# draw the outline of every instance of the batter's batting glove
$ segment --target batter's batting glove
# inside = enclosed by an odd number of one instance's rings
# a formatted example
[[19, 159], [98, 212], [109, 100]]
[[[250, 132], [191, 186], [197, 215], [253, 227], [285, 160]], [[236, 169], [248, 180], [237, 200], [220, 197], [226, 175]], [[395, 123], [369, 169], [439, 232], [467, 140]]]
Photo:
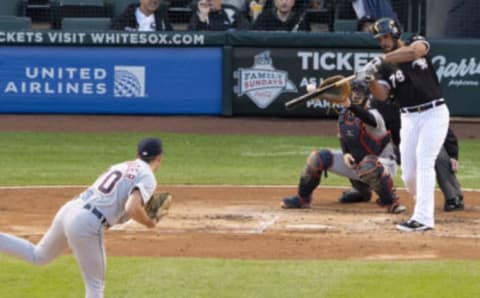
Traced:
[[375, 79], [375, 75], [379, 70], [383, 62], [383, 56], [378, 56], [376, 57], [375, 57], [371, 60], [362, 68], [356, 73], [357, 79], [363, 80], [370, 81]]
[[356, 80], [363, 80], [368, 82], [374, 80], [375, 78], [375, 76], [366, 72], [362, 69], [363, 70], [360, 70], [355, 73], [356, 77]]
[[367, 67], [368, 64], [375, 72], [379, 72], [378, 71], [383, 63], [384, 57], [382, 54], [381, 56], [377, 56], [373, 58], [373, 59], [369, 61], [365, 67]]

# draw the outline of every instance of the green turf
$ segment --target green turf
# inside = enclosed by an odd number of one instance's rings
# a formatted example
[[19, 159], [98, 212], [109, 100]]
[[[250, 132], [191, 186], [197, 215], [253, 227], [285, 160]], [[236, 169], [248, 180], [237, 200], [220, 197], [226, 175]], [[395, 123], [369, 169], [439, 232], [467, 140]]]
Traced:
[[[159, 134], [153, 135], [163, 138], [166, 152], [162, 169], [156, 174], [160, 184], [283, 184], [292, 185], [296, 184], [306, 158], [311, 150], [317, 148], [338, 148], [338, 139], [329, 137], [244, 136], [174, 134]], [[42, 185], [89, 184], [111, 164], [133, 158], [136, 144], [139, 139], [150, 135], [137, 133], [36, 133], [21, 132], [11, 133], [1, 132], [0, 137], [0, 172], [1, 178], [0, 185]], [[480, 160], [475, 156], [480, 150], [480, 141], [465, 140], [460, 143], [461, 170], [458, 177], [463, 187], [476, 188], [479, 177]], [[325, 185], [346, 185], [345, 179], [332, 174], [321, 182]], [[396, 185], [402, 185], [398, 174], [395, 179]]]
[[[139, 297], [143, 298], [172, 297], [178, 298], [213, 297], [260, 297], [264, 298], [295, 297], [357, 297], [373, 298], [418, 297], [446, 298], [457, 297], [477, 297], [480, 292], [480, 262], [453, 261], [440, 262], [419, 261], [411, 262], [318, 261], [250, 261], [211, 259], [155, 259], [123, 257], [109, 257], [106, 278], [106, 297]], [[44, 267], [34, 267], [8, 257], [0, 256], [2, 267], [0, 274], [0, 297], [25, 297], [52, 298], [83, 297], [83, 285], [73, 257], [63, 257]]]
[[[281, 297], [364, 297], [368, 298], [385, 297], [477, 297], [480, 292], [480, 261], [468, 261], [363, 262], [355, 261], [249, 261], [231, 260], [139, 258], [108, 258], [106, 297]], [[166, 153], [162, 170], [157, 174], [160, 184], [295, 184], [308, 154], [313, 148], [338, 147], [337, 138], [317, 137], [217, 136], [212, 135], [166, 134], [154, 134], [164, 140]], [[99, 133], [2, 133], [0, 135], [0, 185], [70, 185], [89, 184], [110, 164], [133, 158], [135, 145], [140, 138], [151, 135], [136, 133], [113, 134]], [[63, 257], [44, 267], [35, 267], [4, 255], [0, 255], [0, 297], [27, 297], [32, 298], [83, 297], [83, 285], [78, 268], [71, 256]], [[476, 157], [480, 148], [480, 141], [465, 140], [460, 142], [461, 170], [459, 177], [463, 187], [477, 188], [480, 162]], [[346, 180], [332, 174], [324, 181], [326, 185], [346, 185]]]

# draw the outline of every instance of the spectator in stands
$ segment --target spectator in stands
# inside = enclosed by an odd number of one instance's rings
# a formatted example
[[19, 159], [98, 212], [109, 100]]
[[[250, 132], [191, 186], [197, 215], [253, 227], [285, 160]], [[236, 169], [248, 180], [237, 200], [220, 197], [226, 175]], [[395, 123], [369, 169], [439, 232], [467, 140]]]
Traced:
[[[376, 20], [384, 17], [388, 17], [393, 19], [400, 23], [396, 12], [392, 6], [392, 1], [396, 1], [394, 0], [337, 0], [334, 2], [335, 10], [335, 19], [355, 19], [359, 20], [366, 16], [370, 16]], [[396, 0], [398, 2], [401, 2], [403, 6], [407, 6], [404, 0]]]
[[166, 5], [165, 5], [159, 0], [141, 0], [136, 4], [130, 4], [120, 16], [113, 20], [111, 28], [114, 30], [135, 31], [172, 31], [172, 26], [168, 18]]
[[266, 4], [267, 0], [251, 0], [248, 5], [249, 9], [249, 13], [248, 15], [252, 23], [253, 22], [254, 22], [261, 13], [266, 6]]
[[363, 32], [372, 33], [372, 25], [375, 23], [376, 19], [370, 16], [366, 15], [359, 19], [357, 23], [357, 31]]
[[198, 0], [194, 5], [193, 13], [188, 26], [188, 30], [209, 31], [243, 30], [249, 29], [249, 24], [245, 16], [235, 7], [231, 5], [222, 4], [222, 0]]
[[370, 16], [376, 19], [384, 18], [386, 17], [391, 18], [400, 23], [397, 15], [394, 11], [391, 4], [390, 0], [352, 0], [354, 1], [348, 0], [352, 2], [352, 5], [358, 20], [365, 16]]
[[310, 25], [305, 15], [305, 12], [300, 12], [294, 9], [295, 4], [295, 0], [274, 0], [274, 8], [265, 8], [252, 25], [252, 30], [265, 31], [311, 31]]
[[229, 5], [234, 7], [240, 12], [245, 15], [248, 10], [248, 1], [246, 0], [222, 0], [222, 4], [225, 5]]

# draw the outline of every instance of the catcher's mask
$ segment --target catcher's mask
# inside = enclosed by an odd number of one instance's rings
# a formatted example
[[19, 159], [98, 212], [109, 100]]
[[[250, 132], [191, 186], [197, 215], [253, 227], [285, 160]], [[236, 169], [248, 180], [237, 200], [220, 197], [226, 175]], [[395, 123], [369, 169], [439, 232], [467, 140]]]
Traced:
[[395, 39], [397, 40], [399, 39], [401, 35], [401, 31], [400, 27], [395, 20], [394, 20], [390, 18], [382, 18], [377, 21], [376, 21], [372, 27], [372, 32], [375, 38], [376, 38], [389, 34]]
[[355, 80], [351, 81], [351, 100], [353, 104], [362, 106], [363, 107], [366, 103], [368, 99], [370, 94], [368, 86], [368, 83], [364, 80]]

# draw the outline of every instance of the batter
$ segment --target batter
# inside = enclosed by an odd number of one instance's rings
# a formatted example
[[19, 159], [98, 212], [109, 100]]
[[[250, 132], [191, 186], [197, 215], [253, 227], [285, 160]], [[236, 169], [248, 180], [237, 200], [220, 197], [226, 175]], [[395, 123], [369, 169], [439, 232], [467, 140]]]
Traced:
[[408, 190], [415, 200], [415, 206], [413, 214], [410, 219], [403, 223], [396, 225], [398, 230], [410, 232], [428, 230], [434, 228], [434, 215], [435, 161], [444, 142], [449, 124], [449, 111], [441, 93], [439, 82], [428, 54], [430, 45], [424, 37], [415, 35], [405, 42], [400, 39], [401, 31], [399, 25], [393, 20], [386, 17], [377, 21], [373, 26], [373, 33], [385, 55], [375, 57], [356, 75], [369, 81], [369, 87], [374, 97], [384, 102], [391, 94], [399, 104], [401, 113], [400, 147], [402, 178]]

